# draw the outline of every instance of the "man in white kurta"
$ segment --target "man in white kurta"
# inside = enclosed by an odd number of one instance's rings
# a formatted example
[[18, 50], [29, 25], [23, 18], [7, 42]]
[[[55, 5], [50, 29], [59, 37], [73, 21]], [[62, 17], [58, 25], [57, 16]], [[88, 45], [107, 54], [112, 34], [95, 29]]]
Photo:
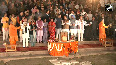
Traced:
[[23, 47], [28, 47], [28, 43], [29, 39], [28, 41], [29, 37], [29, 30], [30, 28], [29, 23], [25, 22], [23, 22], [23, 25], [21, 27], [23, 31], [22, 35], [23, 41]]
[[87, 24], [87, 22], [83, 20], [83, 18], [84, 17], [80, 16], [80, 19], [76, 21], [76, 22], [78, 26], [77, 25], [78, 29], [78, 41], [83, 41], [84, 28], [84, 26], [87, 26], [91, 24]]
[[43, 22], [41, 19], [41, 17], [38, 17], [38, 20], [36, 21], [37, 31], [37, 42], [42, 42], [43, 30], [44, 23]]

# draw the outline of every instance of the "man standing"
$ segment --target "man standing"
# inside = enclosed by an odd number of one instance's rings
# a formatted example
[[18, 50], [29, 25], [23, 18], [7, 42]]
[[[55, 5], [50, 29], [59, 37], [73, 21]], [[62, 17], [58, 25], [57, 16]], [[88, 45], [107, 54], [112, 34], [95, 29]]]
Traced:
[[[29, 33], [30, 26], [29, 28], [29, 23], [26, 22], [28, 21], [24, 21], [22, 25], [23, 35], [22, 33], [23, 43], [23, 47], [28, 47], [28, 43]], [[25, 18], [25, 20], [26, 20], [26, 19]]]
[[29, 34], [31, 45], [32, 47], [35, 46], [36, 40], [35, 36], [34, 38], [34, 33], [36, 29], [36, 24], [35, 26], [34, 22], [35, 21], [31, 22], [30, 27], [30, 31], [29, 32], [30, 36]]
[[8, 30], [9, 26], [8, 21], [9, 23], [9, 18], [7, 17], [7, 13], [5, 13], [4, 16], [3, 18], [2, 16], [1, 23], [3, 23], [3, 28], [2, 26], [3, 34], [3, 41], [6, 41], [8, 38]]
[[62, 32], [67, 32], [68, 34], [68, 41], [69, 39], [69, 31], [70, 33], [69, 28], [70, 23], [66, 16], [64, 16], [64, 19], [62, 23], [63, 27]]
[[21, 28], [19, 32], [20, 32], [20, 36], [19, 34], [20, 38], [20, 42], [22, 42], [23, 38], [22, 35], [23, 31], [22, 26], [23, 26], [23, 22], [27, 22], [27, 19], [24, 17], [22, 17], [22, 21], [21, 19], [20, 24]]
[[[87, 22], [83, 20], [83, 17], [81, 15], [80, 18], [77, 22], [78, 28], [78, 41], [84, 41], [83, 40], [84, 29], [84, 25], [87, 26], [91, 24], [87, 24]], [[80, 39], [81, 36], [81, 40]]]
[[44, 23], [43, 22], [41, 19], [41, 17], [38, 17], [38, 20], [36, 21], [37, 31], [37, 42], [42, 42], [43, 30]]
[[48, 35], [48, 21], [47, 23], [45, 18], [44, 23], [43, 33], [44, 31], [43, 35], [44, 33], [43, 38], [43, 42], [46, 43], [47, 43]]
[[70, 22], [70, 26], [71, 38], [73, 38], [75, 40], [74, 38], [76, 37], [77, 33], [76, 20], [74, 17], [76, 16], [72, 15], [71, 18]]
[[56, 24], [56, 38], [60, 40], [61, 40], [60, 37], [61, 30], [62, 26], [62, 20], [61, 15], [58, 15], [58, 19], [57, 17], [55, 21], [57, 22], [55, 22]]
[[95, 17], [92, 17], [92, 36], [93, 40], [96, 40], [97, 36], [97, 20], [96, 22]]

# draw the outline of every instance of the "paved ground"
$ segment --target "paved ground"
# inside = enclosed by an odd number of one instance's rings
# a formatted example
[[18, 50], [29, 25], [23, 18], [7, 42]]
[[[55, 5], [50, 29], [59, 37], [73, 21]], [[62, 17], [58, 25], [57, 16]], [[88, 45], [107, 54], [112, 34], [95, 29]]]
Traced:
[[61, 63], [64, 62], [76, 61], [77, 63], [74, 65], [92, 65], [90, 64], [95, 65], [116, 65], [116, 53], [108, 53], [108, 54], [94, 55], [85, 56], [79, 57], [73, 57], [75, 58], [67, 57], [69, 58], [63, 57], [42, 57], [44, 58], [40, 57], [32, 58], [28, 59], [30, 58], [18, 60], [13, 60], [5, 63], [2, 61], [1, 60], [0, 65], [54, 65], [52, 64], [56, 62], [51, 63], [50, 60], [56, 60], [57, 58], [57, 61], [55, 62], [61, 61]]
[[[99, 60], [100, 57], [103, 57], [100, 55], [105, 55], [109, 58], [108, 59], [106, 58], [104, 56], [102, 60], [108, 60], [109, 59], [111, 62], [112, 63], [114, 64], [111, 65], [115, 64], [114, 63], [115, 60], [112, 60], [108, 57], [110, 57], [110, 55], [114, 55], [113, 57], [111, 56], [111, 58], [116, 58], [116, 50], [112, 51], [102, 51], [104, 50], [98, 51], [90, 51], [86, 52], [88, 51], [84, 52], [85, 50], [81, 52], [79, 52], [76, 54], [72, 53], [68, 56], [70, 57], [63, 56], [59, 56], [61, 57], [55, 56], [56, 57], [52, 56], [48, 55], [50, 54], [46, 54], [32, 55], [33, 54], [25, 55], [26, 54], [28, 53], [24, 53], [24, 55], [23, 55], [19, 56], [21, 55], [15, 56], [15, 54], [18, 55], [14, 52], [15, 53], [12, 52], [11, 54], [13, 55], [11, 56], [0, 57], [1, 64], [0, 65], [3, 63], [3, 64], [6, 63], [10, 63], [7, 65], [13, 65], [11, 64], [16, 65], [21, 65], [18, 63], [19, 61], [25, 63], [22, 61], [25, 61], [27, 63], [23, 65], [29, 65], [28, 62], [31, 63], [29, 62], [34, 62], [34, 64], [29, 64], [32, 65], [40, 65], [38, 64], [43, 65], [52, 65], [48, 63], [51, 62], [48, 60], [51, 60], [59, 58], [59, 60], [64, 60], [65, 62], [69, 62], [69, 60], [73, 60], [71, 61], [75, 60], [80, 63], [82, 62], [85, 63], [85, 61], [89, 61], [90, 62], [88, 63], [93, 62], [92, 64], [94, 65], [95, 62], [95, 65], [97, 65], [97, 64], [96, 60]], [[57, 61], [53, 62], [52, 63], [52, 64], [57, 63], [59, 62]], [[97, 58], [97, 59], [90, 60], [95, 57], [96, 58]], [[47, 64], [43, 63], [44, 61], [45, 60]], [[16, 62], [16, 64], [13, 63]], [[43, 64], [41, 64], [42, 61]], [[99, 57], [98, 59], [97, 56]], [[107, 54], [111, 54], [109, 55]], [[93, 57], [91, 56], [95, 56]], [[83, 58], [84, 56], [84, 60]], [[87, 57], [89, 58], [86, 58]]]

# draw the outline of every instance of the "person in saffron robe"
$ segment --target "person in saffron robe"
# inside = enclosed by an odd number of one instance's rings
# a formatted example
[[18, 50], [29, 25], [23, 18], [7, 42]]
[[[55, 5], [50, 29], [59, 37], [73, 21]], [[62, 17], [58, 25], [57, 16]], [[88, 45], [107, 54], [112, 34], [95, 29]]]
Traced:
[[108, 28], [110, 26], [105, 26], [104, 22], [104, 18], [99, 24], [99, 42], [101, 39], [105, 39], [106, 37], [105, 28]]
[[44, 23], [43, 22], [41, 19], [41, 17], [38, 17], [38, 20], [36, 21], [37, 31], [37, 42], [42, 42], [43, 30]]
[[[16, 27], [14, 26], [12, 21], [11, 20], [9, 27], [9, 32], [10, 40], [9, 38], [10, 44], [10, 45], [16, 45], [16, 41], [18, 41], [17, 29], [20, 29], [20, 27]], [[11, 47], [11, 49], [14, 49], [16, 47], [12, 46]]]
[[83, 41], [83, 36], [85, 27], [84, 29], [85, 26], [90, 26], [91, 24], [92, 23], [89, 24], [85, 21], [84, 21], [82, 16], [80, 16], [80, 19], [76, 21], [78, 29], [78, 41]]
[[51, 18], [51, 20], [48, 25], [49, 30], [48, 30], [50, 35], [50, 39], [56, 40], [55, 39], [55, 29], [56, 25], [54, 21], [53, 22], [53, 18]]

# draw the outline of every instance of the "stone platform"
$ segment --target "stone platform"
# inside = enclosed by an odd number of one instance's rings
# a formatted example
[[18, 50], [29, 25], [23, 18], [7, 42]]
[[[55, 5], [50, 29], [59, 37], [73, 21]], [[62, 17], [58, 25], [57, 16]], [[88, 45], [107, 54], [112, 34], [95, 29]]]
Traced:
[[[71, 53], [70, 52], [69, 57], [63, 56], [55, 56], [57, 58], [58, 57], [67, 58], [65, 59], [77, 57], [79, 58], [83, 56], [96, 55], [104, 54], [111, 53], [116, 53], [116, 46], [112, 47], [106, 47], [106, 48], [100, 45], [99, 41], [82, 41], [84, 42], [79, 42], [79, 52], [75, 53], [77, 54]], [[6, 63], [12, 60], [17, 60], [26, 59], [30, 59], [43, 58], [48, 57], [46, 58], [51, 57], [49, 58], [53, 57], [54, 57], [54, 56], [50, 56], [47, 50], [48, 49], [44, 50], [40, 50], [34, 51], [36, 50], [32, 51], [24, 51], [10, 52], [0, 52], [0, 61], [4, 61], [2, 62]], [[44, 46], [42, 47], [47, 47], [47, 42], [46, 44], [40, 43], [36, 43], [35, 47], [32, 48], [36, 48], [41, 47]], [[22, 43], [18, 42], [17, 43], [18, 47], [22, 47]], [[5, 47], [1, 44], [3, 43], [0, 43], [0, 48], [4, 48]]]
[[[36, 43], [35, 47], [29, 47], [31, 50], [30, 52], [30, 50], [28, 51], [29, 50], [24, 51], [10, 52], [0, 52], [0, 57], [4, 57], [15, 56], [21, 56], [34, 55], [47, 55], [45, 54], [49, 55], [47, 48], [47, 42], [46, 44], [40, 43]], [[115, 51], [116, 50], [116, 46], [112, 47], [106, 47], [106, 48], [100, 45], [99, 41], [82, 41], [84, 42], [79, 42], [79, 47], [78, 45], [79, 49], [79, 53], [78, 51], [77, 54], [89, 53], [96, 52], [102, 52], [111, 51]], [[17, 46], [18, 44], [17, 50], [20, 48], [25, 50], [26, 49], [28, 48], [22, 48], [22, 43], [19, 43], [18, 41]], [[5, 48], [2, 44], [1, 42], [0, 44], [0, 48], [6, 49]], [[41, 47], [46, 47], [46, 49], [42, 50]], [[37, 49], [36, 50], [32, 50], [33, 49]], [[72, 52], [71, 54], [73, 54]]]
[[[106, 48], [102, 46], [101, 46], [99, 41], [83, 41], [78, 43], [79, 45], [79, 52], [75, 53], [77, 54], [72, 53], [69, 55], [78, 56], [90, 55], [94, 54], [92, 55], [97, 54], [99, 54], [104, 52], [105, 53], [115, 52], [116, 50], [116, 40], [114, 40], [114, 42], [115, 46], [113, 47], [106, 47]], [[47, 50], [48, 49], [44, 50], [36, 50], [32, 51], [34, 50], [30, 51], [24, 51], [10, 52], [0, 52], [0, 58], [16, 57], [20, 57], [33, 56], [39, 56], [39, 57], [43, 56], [47, 57], [45, 56], [49, 57], [53, 57], [51, 56], [50, 56]], [[40, 43], [36, 43], [35, 47], [32, 48], [42, 47], [46, 47], [47, 49], [47, 42], [46, 44]], [[2, 40], [2, 36], [0, 36], [0, 48], [5, 49], [5, 47], [3, 45], [4, 42]], [[17, 43], [17, 47], [20, 48], [21, 47], [22, 48], [23, 47], [22, 43], [18, 42]], [[7, 42], [8, 45], [9, 43], [9, 41], [5, 41]], [[31, 49], [30, 43], [29, 46]]]

